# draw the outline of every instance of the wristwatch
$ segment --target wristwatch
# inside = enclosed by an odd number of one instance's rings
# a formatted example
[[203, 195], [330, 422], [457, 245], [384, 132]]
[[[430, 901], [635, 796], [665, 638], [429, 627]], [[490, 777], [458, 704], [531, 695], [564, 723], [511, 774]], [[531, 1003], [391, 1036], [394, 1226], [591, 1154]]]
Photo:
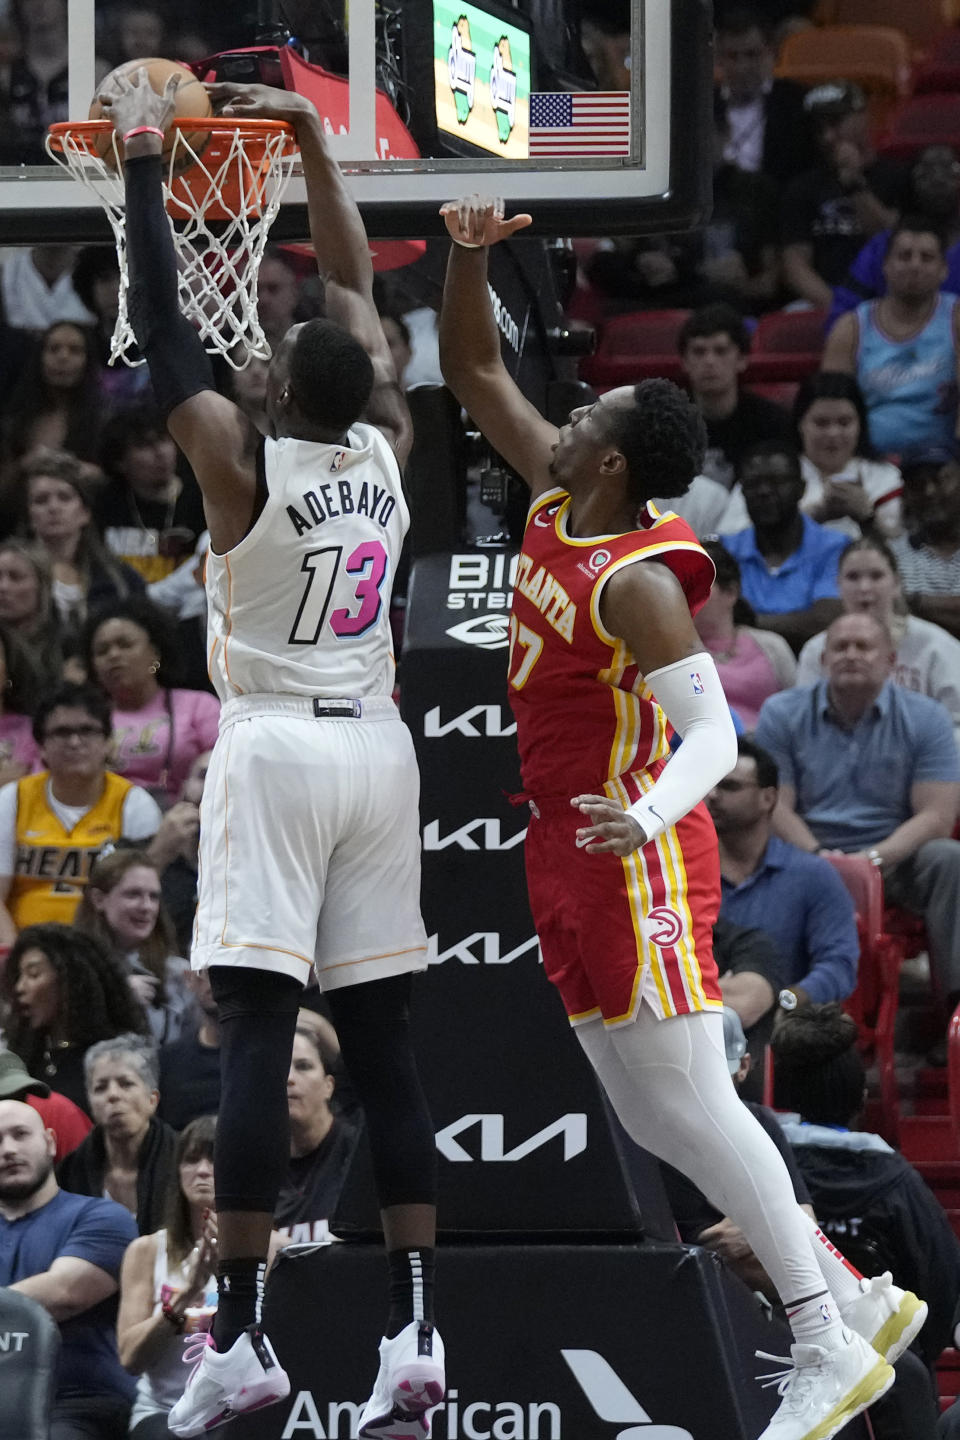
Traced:
[[788, 1012], [794, 1011], [797, 1007], [799, 1003], [798, 998], [795, 992], [788, 988], [784, 988], [779, 992], [778, 999], [778, 1003], [781, 1009]]

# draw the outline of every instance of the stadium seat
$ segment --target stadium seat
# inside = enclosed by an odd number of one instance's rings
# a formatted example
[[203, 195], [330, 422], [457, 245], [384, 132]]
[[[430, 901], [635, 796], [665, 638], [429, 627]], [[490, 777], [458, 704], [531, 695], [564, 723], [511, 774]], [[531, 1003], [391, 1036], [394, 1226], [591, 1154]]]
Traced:
[[793, 406], [800, 383], [796, 381], [780, 381], [753, 383], [748, 371], [745, 381], [751, 392], [773, 402], [789, 412]]
[[604, 322], [595, 354], [581, 360], [580, 377], [597, 388], [635, 383], [643, 379], [658, 376], [680, 381], [683, 374], [677, 347], [679, 331], [691, 312], [687, 309], [633, 312], [613, 317]]
[[762, 317], [754, 334], [750, 359], [745, 378], [747, 384], [758, 382], [799, 381], [819, 369], [823, 352], [827, 315], [826, 310], [776, 311]]
[[50, 1432], [50, 1414], [55, 1392], [60, 1339], [59, 1327], [36, 1301], [9, 1288], [0, 1288], [0, 1333], [5, 1341], [0, 1348], [0, 1433], [4, 1440], [46, 1440]]
[[951, 1017], [948, 1028], [948, 1077], [950, 1113], [957, 1144], [960, 1148], [960, 1004]]
[[954, 27], [943, 31], [926, 60], [919, 68], [914, 79], [913, 94], [938, 93], [960, 91], [960, 27]]
[[924, 94], [912, 98], [897, 108], [890, 117], [889, 127], [878, 148], [883, 155], [908, 161], [928, 145], [941, 144], [960, 146], [960, 93], [947, 94]]
[[828, 853], [824, 855], [834, 867], [851, 895], [856, 909], [860, 951], [857, 987], [846, 1003], [846, 1009], [859, 1024], [861, 1049], [877, 1066], [879, 1078], [880, 1127], [885, 1140], [897, 1147], [899, 1135], [899, 1096], [894, 1066], [894, 1033], [899, 1000], [899, 971], [905, 951], [898, 938], [886, 932], [882, 877], [879, 870], [863, 856]]
[[912, 58], [910, 43], [901, 30], [881, 25], [850, 25], [803, 29], [788, 36], [782, 48], [776, 71], [778, 76], [806, 86], [812, 86], [831, 81], [852, 81], [861, 86], [868, 95], [872, 124], [881, 128], [898, 101], [909, 93]]
[[929, 52], [940, 35], [951, 22], [950, 5], [943, 0], [827, 0], [818, 10], [822, 22], [834, 26], [876, 25], [893, 27], [904, 32], [915, 52]]

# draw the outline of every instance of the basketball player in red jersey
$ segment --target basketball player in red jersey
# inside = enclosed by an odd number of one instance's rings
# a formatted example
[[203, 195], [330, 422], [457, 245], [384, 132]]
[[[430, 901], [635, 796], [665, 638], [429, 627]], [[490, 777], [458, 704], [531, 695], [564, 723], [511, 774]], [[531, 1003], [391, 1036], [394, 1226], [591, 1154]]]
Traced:
[[[655, 507], [648, 497], [682, 495], [699, 469], [705, 438], [701, 419], [682, 392], [662, 379], [619, 388], [574, 412], [558, 431], [526, 400], [504, 367], [487, 288], [487, 248], [531, 222], [528, 215], [504, 221], [502, 205], [475, 199], [442, 207], [452, 246], [440, 323], [441, 360], [446, 381], [491, 444], [530, 486], [531, 502], [517, 573], [510, 628], [509, 687], [531, 817], [525, 848], [529, 890], [547, 974], [560, 991], [576, 1033], [627, 1131], [637, 1143], [685, 1172], [742, 1230], [780, 1291], [796, 1342], [776, 1377], [783, 1399], [761, 1440], [827, 1440], [894, 1383], [891, 1365], [925, 1320], [927, 1306], [889, 1281], [859, 1278], [798, 1207], [782, 1157], [734, 1091], [725, 1060], [720, 995], [710, 939], [721, 896], [716, 836], [702, 800], [737, 760], [734, 730], [712, 658], [704, 652], [690, 616], [709, 596], [714, 568], [684, 521]], [[684, 742], [671, 759], [670, 726]]]

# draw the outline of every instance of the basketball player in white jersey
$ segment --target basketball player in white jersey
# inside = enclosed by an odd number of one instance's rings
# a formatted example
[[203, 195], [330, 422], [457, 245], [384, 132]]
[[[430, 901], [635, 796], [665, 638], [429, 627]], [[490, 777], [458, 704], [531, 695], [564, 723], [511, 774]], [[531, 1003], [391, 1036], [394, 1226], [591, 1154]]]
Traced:
[[360, 1417], [361, 1436], [426, 1440], [431, 1411], [444, 1394], [443, 1346], [432, 1324], [436, 1167], [434, 1134], [408, 1040], [410, 973], [426, 968], [426, 938], [419, 910], [418, 776], [411, 739], [392, 702], [394, 668], [388, 612], [392, 579], [409, 519], [399, 476], [412, 439], [410, 421], [372, 298], [372, 264], [362, 220], [329, 156], [315, 107], [298, 96], [257, 86], [210, 86], [228, 114], [289, 120], [296, 128], [307, 186], [311, 234], [326, 288], [328, 318], [291, 327], [271, 362], [267, 408], [272, 430], [254, 468], [244, 462], [243, 417], [218, 393], [200, 340], [178, 309], [175, 258], [161, 191], [161, 139], [172, 113], [171, 94], [157, 96], [142, 70], [102, 98], [124, 146], [131, 317], [169, 430], [197, 474], [211, 539], [207, 565], [210, 671], [222, 703], [221, 731], [208, 772], [201, 815], [200, 885], [192, 964], [209, 970], [220, 1013], [222, 1094], [215, 1160], [219, 1225], [218, 1308], [212, 1338], [168, 1420], [175, 1436], [199, 1435], [235, 1415], [285, 1398], [290, 1384], [259, 1324], [272, 1215], [289, 1156], [286, 1082], [301, 991], [314, 965], [329, 1002], [345, 1062], [366, 1113], [389, 1262], [390, 1308], [374, 1390]]

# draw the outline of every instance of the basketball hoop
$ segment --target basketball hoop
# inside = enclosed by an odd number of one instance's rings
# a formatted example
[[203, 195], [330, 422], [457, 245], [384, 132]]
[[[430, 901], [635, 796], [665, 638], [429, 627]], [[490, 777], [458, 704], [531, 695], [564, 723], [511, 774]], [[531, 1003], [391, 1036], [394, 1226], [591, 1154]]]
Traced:
[[[220, 355], [236, 370], [244, 369], [253, 357], [269, 358], [271, 351], [257, 315], [257, 277], [269, 233], [297, 155], [293, 129], [285, 122], [214, 116], [173, 120], [164, 152], [164, 197], [178, 259], [180, 305], [195, 326], [208, 353]], [[119, 139], [110, 121], [96, 120], [52, 124], [45, 145], [50, 156], [93, 193], [106, 211], [114, 234], [120, 270], [119, 311], [111, 343], [110, 364], [121, 358], [128, 366], [144, 363], [133, 355], [137, 345], [127, 310], [128, 279], [125, 227], [125, 195]]]

